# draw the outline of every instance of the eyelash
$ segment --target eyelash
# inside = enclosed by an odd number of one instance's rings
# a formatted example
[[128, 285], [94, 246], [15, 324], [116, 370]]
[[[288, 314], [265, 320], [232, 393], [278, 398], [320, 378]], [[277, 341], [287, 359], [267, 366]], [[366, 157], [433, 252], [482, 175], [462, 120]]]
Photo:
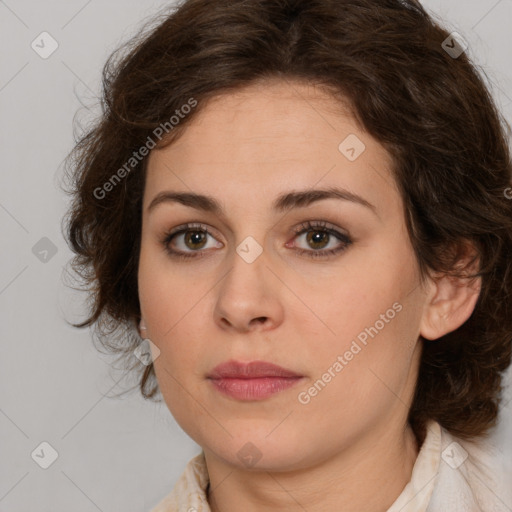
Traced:
[[[333, 236], [343, 243], [340, 247], [334, 249], [324, 250], [318, 250], [296, 249], [299, 255], [305, 255], [310, 258], [326, 258], [342, 252], [347, 249], [348, 246], [352, 244], [352, 240], [346, 235], [331, 227], [327, 227], [328, 223], [321, 221], [315, 222], [307, 221], [294, 229], [295, 237], [297, 237], [312, 230], [329, 234]], [[194, 258], [202, 258], [198, 254], [204, 254], [205, 251], [193, 251], [190, 253], [185, 253], [170, 249], [170, 244], [173, 238], [189, 231], [199, 231], [207, 234], [213, 236], [203, 225], [199, 224], [188, 223], [164, 234], [163, 240], [161, 242], [165, 250], [170, 256], [179, 260], [188, 260]]]

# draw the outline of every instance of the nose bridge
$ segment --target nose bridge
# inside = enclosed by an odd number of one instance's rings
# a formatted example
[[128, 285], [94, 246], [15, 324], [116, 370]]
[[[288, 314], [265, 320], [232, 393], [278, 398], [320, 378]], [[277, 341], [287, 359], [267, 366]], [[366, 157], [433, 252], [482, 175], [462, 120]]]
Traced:
[[264, 288], [272, 288], [272, 282], [275, 278], [267, 267], [272, 265], [273, 258], [271, 253], [274, 251], [273, 236], [271, 232], [276, 224], [276, 220], [271, 213], [267, 213], [267, 204], [262, 209], [261, 197], [252, 195], [244, 189], [243, 201], [236, 204], [230, 212], [232, 220], [230, 241], [233, 245], [230, 249], [228, 258], [230, 270], [224, 278], [230, 282], [235, 282], [245, 287], [245, 283], [251, 286], [251, 293], [263, 295]]
[[[232, 255], [231, 264], [243, 263], [247, 266], [252, 267], [255, 263], [265, 259], [264, 246], [268, 248], [267, 242], [269, 231], [272, 227], [272, 219], [264, 214], [261, 203], [254, 197], [248, 195], [244, 195], [244, 200], [231, 211], [233, 221], [232, 228], [232, 237], [231, 241], [234, 245], [234, 250]], [[242, 262], [237, 262], [239, 258]]]
[[228, 281], [236, 286], [246, 283], [251, 286], [253, 294], [257, 292], [257, 288], [261, 285], [269, 286], [264, 275], [268, 261], [268, 251], [265, 251], [262, 244], [251, 235], [247, 235], [235, 247], [230, 259], [230, 265], [231, 269], [226, 276], [226, 281]]
[[[235, 247], [229, 262], [230, 269], [224, 277], [217, 293], [215, 308], [216, 319], [225, 327], [227, 321], [231, 326], [244, 330], [249, 329], [253, 323], [260, 324], [262, 319], [270, 320], [268, 326], [277, 324], [282, 313], [277, 291], [274, 287], [277, 281], [267, 266], [269, 265], [268, 251], [264, 251], [263, 247], [257, 239], [251, 235], [247, 235]], [[259, 322], [252, 322], [257, 318]]]

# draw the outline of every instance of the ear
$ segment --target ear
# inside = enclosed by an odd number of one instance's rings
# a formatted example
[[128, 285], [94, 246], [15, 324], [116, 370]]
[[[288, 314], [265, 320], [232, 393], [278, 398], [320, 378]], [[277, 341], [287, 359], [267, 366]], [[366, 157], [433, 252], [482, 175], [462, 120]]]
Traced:
[[[424, 339], [435, 340], [457, 329], [470, 317], [473, 312], [481, 290], [481, 277], [455, 277], [444, 274], [429, 278], [429, 288], [421, 322], [420, 334]], [[476, 274], [477, 263], [473, 262], [468, 271]], [[461, 267], [466, 267], [469, 256], [459, 263]]]

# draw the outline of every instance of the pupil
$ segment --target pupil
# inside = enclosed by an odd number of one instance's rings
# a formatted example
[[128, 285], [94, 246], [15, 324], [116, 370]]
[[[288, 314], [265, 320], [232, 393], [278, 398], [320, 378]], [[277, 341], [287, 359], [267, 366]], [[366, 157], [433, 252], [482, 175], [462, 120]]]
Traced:
[[196, 231], [191, 231], [193, 232], [189, 232], [188, 239], [193, 245], [200, 244], [201, 242], [201, 237], [205, 236], [204, 235], [202, 232]]
[[324, 242], [325, 242], [325, 238], [328, 234], [324, 232], [317, 231], [315, 232], [309, 232], [312, 233], [309, 237], [308, 235], [308, 241], [312, 242], [313, 244], [317, 244], [322, 243], [322, 238], [324, 238]]

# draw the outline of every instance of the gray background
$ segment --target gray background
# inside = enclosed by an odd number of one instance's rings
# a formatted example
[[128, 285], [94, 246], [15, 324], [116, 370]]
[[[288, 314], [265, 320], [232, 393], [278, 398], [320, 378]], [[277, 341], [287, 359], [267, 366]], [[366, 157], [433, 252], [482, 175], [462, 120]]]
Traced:
[[[200, 448], [183, 433], [164, 405], [144, 401], [137, 391], [120, 399], [111, 397], [134, 382], [123, 378], [123, 373], [110, 367], [110, 359], [93, 348], [90, 331], [71, 328], [63, 320], [77, 321], [82, 316], [83, 296], [65, 287], [63, 270], [72, 255], [61, 235], [60, 224], [69, 199], [59, 190], [63, 160], [73, 144], [72, 118], [80, 108], [78, 119], [85, 125], [98, 110], [81, 108], [94, 106], [100, 91], [100, 71], [109, 54], [169, 1], [102, 0], [44, 1], [0, 0], [0, 113], [1, 166], [0, 217], [1, 238], [0, 297], [2, 354], [0, 373], [0, 512], [40, 511], [44, 512], [147, 511], [169, 492], [188, 461]], [[492, 91], [510, 123], [512, 119], [512, 31], [512, 0], [428, 0], [423, 5], [446, 20], [445, 26], [462, 34], [470, 44], [469, 53], [489, 77]], [[492, 441], [501, 447], [504, 459], [512, 460], [512, 395], [509, 383], [504, 407]], [[60, 46], [48, 59], [42, 59], [30, 46], [42, 31], [48, 31]], [[30, 454], [45, 440], [58, 451], [58, 459], [46, 470], [35, 463]], [[47, 237], [58, 252], [40, 253], [48, 244]]]

